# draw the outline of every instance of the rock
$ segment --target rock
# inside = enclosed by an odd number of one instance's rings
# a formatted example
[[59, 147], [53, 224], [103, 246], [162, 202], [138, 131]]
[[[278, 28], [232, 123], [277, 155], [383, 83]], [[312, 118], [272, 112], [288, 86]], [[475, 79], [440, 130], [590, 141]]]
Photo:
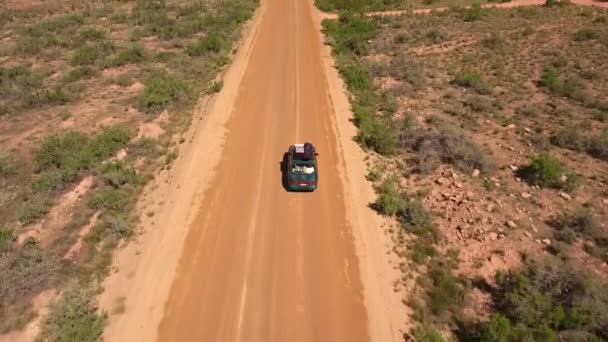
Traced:
[[559, 195], [562, 198], [566, 200], [570, 200], [573, 198], [570, 195], [564, 192], [560, 192]]
[[462, 184], [458, 182], [454, 182], [454, 186], [457, 188], [462, 188]]
[[536, 233], [538, 233], [538, 229], [534, 226], [531, 227], [533, 232]]
[[515, 178], [516, 182], [521, 182], [521, 178], [517, 177]]
[[546, 245], [551, 245], [551, 240], [549, 239], [544, 239], [543, 238], [542, 243]]
[[531, 194], [527, 192], [523, 192], [521, 195], [523, 199], [524, 198], [526, 199], [531, 197], [532, 196]]
[[465, 197], [470, 200], [471, 200], [475, 197], [474, 196], [473, 192], [469, 191], [465, 194]]
[[498, 234], [495, 232], [490, 232], [489, 235], [489, 239], [492, 240], [492, 241], [497, 239], [498, 238]]
[[517, 166], [513, 165], [509, 165], [509, 168], [513, 171], [515, 172], [516, 171], [519, 169]]
[[493, 212], [495, 208], [495, 205], [493, 203], [489, 203], [491, 204], [488, 204], [487, 209], [488, 212]]
[[526, 127], [523, 128], [525, 132], [530, 133], [532, 133], [532, 130], [530, 128]]
[[535, 239], [535, 242], [539, 244], [541, 243], [541, 240], [539, 239]]
[[458, 174], [454, 172], [453, 173], [452, 171], [451, 176], [453, 179], [458, 179]]
[[513, 221], [510, 220], [506, 222], [506, 225], [510, 228], [515, 229], [513, 228], [517, 228], [517, 224]]
[[495, 183], [499, 182], [499, 180], [495, 177], [490, 177], [490, 180]]
[[498, 239], [502, 239], [506, 237], [507, 236], [503, 233], [501, 233], [498, 235]]
[[560, 178], [560, 182], [565, 183], [568, 179], [569, 178], [565, 175], [561, 175]]
[[524, 235], [529, 238], [533, 235], [531, 233], [526, 231], [525, 233], [524, 231]]
[[471, 173], [472, 177], [478, 177], [480, 175], [480, 171], [479, 169], [475, 169], [472, 173], [472, 175]]
[[447, 178], [443, 177], [438, 177], [440, 178], [436, 179], [436, 183], [441, 185], [445, 185], [449, 183], [449, 180]]
[[608, 205], [608, 199], [602, 199], [602, 203], [606, 205]]
[[514, 124], [510, 124], [505, 128], [510, 129], [515, 129], [516, 127], [516, 125]]

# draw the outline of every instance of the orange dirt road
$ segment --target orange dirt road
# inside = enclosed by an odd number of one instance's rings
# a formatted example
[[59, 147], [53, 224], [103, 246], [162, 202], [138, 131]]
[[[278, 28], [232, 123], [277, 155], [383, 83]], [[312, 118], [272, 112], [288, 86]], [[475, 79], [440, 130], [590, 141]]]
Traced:
[[[322, 43], [314, 23], [312, 3], [304, 0], [264, 0], [262, 17], [232, 114], [227, 124], [227, 134], [221, 160], [205, 193], [196, 218], [188, 233], [158, 332], [159, 341], [332, 341], [365, 341], [369, 339], [367, 316], [363, 301], [362, 288], [352, 235], [346, 221], [342, 184], [338, 172], [341, 161], [330, 117], [333, 113], [321, 56]], [[312, 141], [319, 152], [320, 188], [313, 193], [288, 193], [282, 188], [280, 162], [289, 144]]]

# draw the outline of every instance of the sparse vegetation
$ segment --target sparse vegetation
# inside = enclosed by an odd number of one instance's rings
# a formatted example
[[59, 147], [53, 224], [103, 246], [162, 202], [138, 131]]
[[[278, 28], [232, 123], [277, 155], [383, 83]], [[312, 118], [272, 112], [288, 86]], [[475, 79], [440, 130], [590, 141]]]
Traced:
[[[112, 250], [120, 240], [132, 236], [136, 226], [134, 204], [145, 183], [164, 165], [162, 156], [177, 156], [177, 149], [169, 144], [172, 135], [182, 132], [190, 124], [193, 95], [205, 92], [227, 62], [242, 23], [250, 17], [257, 4], [256, 0], [229, 0], [217, 5], [171, 1], [138, 0], [131, 3], [121, 2], [90, 4], [79, 1], [70, 4], [69, 14], [58, 4], [44, 4], [44, 11], [29, 7], [0, 14], [4, 43], [1, 50], [3, 64], [0, 68], [0, 115], [3, 121], [0, 160], [0, 272], [6, 275], [0, 283], [0, 334], [21, 329], [37, 315], [30, 302], [45, 289], [58, 289], [61, 293], [48, 317], [43, 317], [40, 340], [65, 341], [91, 341], [99, 339], [105, 320], [94, 305], [97, 286], [109, 270]], [[166, 134], [156, 139], [138, 137], [131, 141], [136, 127], [150, 118], [137, 110], [153, 113], [167, 109], [169, 113], [162, 127]], [[73, 260], [66, 254], [96, 211], [99, 222], [93, 226], [77, 256]], [[200, 37], [205, 43], [206, 54], [189, 56], [186, 48]], [[59, 204], [69, 211], [69, 215], [54, 215]], [[93, 179], [91, 188], [85, 182], [77, 188], [77, 184], [87, 176]], [[64, 196], [77, 189], [78, 196], [66, 202]], [[108, 161], [121, 150], [120, 160]]]
[[578, 184], [578, 178], [575, 174], [567, 172], [560, 161], [549, 154], [543, 153], [534, 158], [531, 163], [527, 167], [523, 168], [519, 171], [520, 176], [531, 184], [543, 187], [558, 188], [563, 188], [569, 190], [574, 190]]
[[144, 91], [139, 100], [140, 107], [147, 112], [151, 112], [158, 111], [172, 104], [182, 103], [183, 104], [189, 100], [189, 92], [187, 87], [184, 83], [173, 76], [161, 74], [158, 74], [153, 76], [146, 82]]

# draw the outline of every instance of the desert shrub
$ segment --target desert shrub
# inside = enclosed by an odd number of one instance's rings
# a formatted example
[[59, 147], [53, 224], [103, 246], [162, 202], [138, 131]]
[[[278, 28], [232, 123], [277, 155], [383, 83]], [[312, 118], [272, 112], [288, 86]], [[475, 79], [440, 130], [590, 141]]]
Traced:
[[338, 55], [342, 55], [350, 53], [357, 55], [365, 55], [369, 48], [367, 41], [373, 39], [377, 32], [377, 25], [373, 20], [360, 15], [356, 15], [350, 12], [342, 12], [338, 21], [330, 20], [323, 21], [324, 32], [331, 37], [331, 43], [333, 47], [333, 52]]
[[465, 98], [465, 104], [476, 112], [487, 112], [492, 108], [492, 104], [490, 100], [486, 97], [479, 95], [470, 95]]
[[23, 204], [20, 210], [19, 219], [23, 225], [27, 225], [35, 222], [41, 218], [48, 213], [52, 204], [51, 199], [47, 196], [43, 194], [38, 194], [31, 197], [25, 202]]
[[105, 39], [106, 36], [104, 31], [94, 28], [87, 28], [83, 30], [82, 30], [78, 33], [78, 37], [79, 43], [84, 42], [93, 42]]
[[90, 65], [95, 63], [99, 59], [101, 55], [99, 51], [95, 47], [91, 46], [84, 46], [75, 51], [72, 56], [71, 61], [72, 65]]
[[211, 33], [199, 40], [195, 43], [188, 46], [186, 50], [187, 54], [191, 56], [200, 56], [204, 55], [208, 53], [216, 53], [220, 52], [225, 44], [223, 40], [219, 34], [215, 33]]
[[588, 337], [587, 341], [594, 341], [606, 338], [606, 327], [608, 327], [608, 291], [592, 279], [559, 262], [547, 263], [530, 262], [521, 269], [497, 273], [496, 277], [498, 288], [494, 300], [497, 310], [488, 322], [482, 323], [474, 327], [471, 340], [476, 341], [556, 341], [558, 334], [576, 332]]
[[[441, 163], [451, 164], [466, 172], [470, 172], [476, 169], [483, 171], [489, 171], [492, 167], [492, 163], [486, 151], [484, 151], [468, 139], [463, 133], [447, 124], [441, 123], [434, 128], [426, 132], [418, 132], [413, 134], [408, 143], [418, 154], [418, 162], [424, 165], [437, 165]], [[426, 171], [432, 171], [432, 168]], [[419, 171], [424, 171], [419, 168]]]
[[99, 314], [93, 298], [94, 292], [86, 286], [75, 286], [64, 293], [59, 300], [51, 305], [49, 313], [45, 319], [42, 326], [41, 336], [49, 340], [61, 342], [76, 341], [91, 342], [99, 340], [103, 331], [107, 318], [105, 314]]
[[436, 44], [446, 40], [448, 35], [444, 32], [440, 30], [436, 29], [431, 29], [425, 33], [425, 38], [432, 42], [432, 43]]
[[399, 80], [405, 80], [416, 90], [421, 89], [426, 83], [426, 77], [423, 65], [411, 58], [403, 54], [401, 54], [391, 60], [390, 64], [387, 70], [389, 75]]
[[[560, 188], [568, 190], [574, 190], [578, 184], [579, 180], [575, 174], [567, 172], [559, 160], [556, 159], [547, 153], [542, 153], [532, 160], [531, 164], [523, 168], [518, 171], [519, 176], [531, 184], [543, 187]], [[562, 181], [562, 176], [566, 176], [566, 182]]]
[[455, 312], [459, 310], [459, 306], [463, 303], [464, 288], [462, 283], [450, 273], [448, 269], [443, 265], [436, 263], [431, 266], [429, 273], [429, 278], [431, 281], [431, 285], [427, 292], [429, 298], [427, 303], [431, 312], [436, 315], [441, 315], [449, 311]]
[[418, 325], [412, 330], [412, 334], [416, 342], [444, 342], [444, 340], [440, 333], [434, 328], [430, 326], [422, 325]]
[[23, 106], [27, 108], [37, 107], [50, 104], [59, 105], [65, 104], [70, 101], [70, 98], [66, 92], [61, 88], [50, 89], [52, 90], [47, 89], [31, 92], [26, 93], [23, 99]]
[[63, 81], [67, 83], [75, 82], [80, 80], [83, 79], [87, 79], [93, 77], [96, 73], [96, 71], [92, 68], [88, 66], [82, 66], [71, 69], [70, 72], [64, 77]]
[[88, 202], [90, 208], [99, 210], [104, 209], [104, 210], [117, 212], [121, 210], [125, 207], [129, 200], [129, 194], [126, 192], [118, 189], [108, 188], [94, 193]]
[[2, 275], [2, 281], [0, 281], [0, 313], [9, 306], [15, 304], [20, 300], [51, 287], [58, 282], [63, 274], [59, 260], [54, 256], [39, 249], [35, 243], [27, 243], [22, 246], [17, 247], [9, 252], [0, 254], [0, 271]]
[[116, 66], [120, 66], [128, 64], [136, 64], [144, 61], [145, 57], [145, 51], [143, 47], [137, 46], [132, 46], [123, 50], [116, 56], [112, 62], [112, 65]]
[[608, 122], [608, 112], [602, 111], [596, 111], [595, 113], [594, 111], [593, 118], [596, 120], [602, 122]]
[[594, 136], [589, 140], [588, 145], [588, 153], [594, 157], [602, 160], [607, 161], [608, 159], [608, 129], [605, 129], [600, 133]]
[[118, 188], [124, 185], [131, 184], [136, 184], [138, 181], [138, 177], [134, 170], [129, 167], [124, 161], [116, 161], [103, 164], [99, 169], [100, 176], [107, 184], [115, 188]]
[[378, 196], [375, 203], [375, 208], [384, 215], [393, 216], [400, 210], [402, 198], [397, 186], [397, 182], [396, 178], [389, 178], [385, 180], [377, 187], [376, 192]]
[[608, 234], [603, 231], [596, 215], [591, 208], [586, 207], [582, 207], [575, 210], [559, 214], [551, 223], [556, 228], [555, 237], [559, 240], [568, 243], [572, 243], [577, 238], [588, 240], [592, 241], [592, 245], [584, 245], [587, 246], [592, 246], [592, 250], [587, 250], [590, 254], [602, 259], [607, 260], [608, 256]]
[[480, 19], [482, 14], [482, 10], [481, 5], [479, 1], [474, 1], [471, 6], [471, 7], [465, 10], [464, 20], [467, 21], [476, 21]]
[[570, 149], [576, 151], [580, 151], [585, 150], [587, 143], [586, 138], [582, 135], [578, 126], [570, 125], [560, 130], [555, 134], [550, 139], [553, 144], [560, 147]]
[[156, 74], [149, 78], [145, 85], [144, 91], [139, 100], [140, 107], [147, 112], [157, 111], [172, 104], [186, 102], [189, 97], [189, 91], [187, 86], [180, 80], [173, 76], [162, 74]]
[[358, 128], [358, 132], [356, 139], [360, 144], [381, 154], [387, 155], [393, 153], [396, 147], [396, 141], [395, 132], [392, 126], [386, 124], [378, 118], [372, 116], [367, 109], [359, 108], [355, 112], [355, 121]]
[[573, 38], [576, 41], [586, 41], [596, 39], [600, 37], [599, 33], [595, 30], [594, 29], [584, 28], [586, 29], [581, 29], [575, 32]]
[[34, 157], [38, 170], [43, 172], [33, 185], [34, 189], [38, 191], [52, 191], [79, 179], [83, 171], [89, 170], [97, 163], [113, 155], [120, 149], [126, 146], [131, 136], [130, 130], [122, 126], [113, 126], [105, 129], [95, 137], [91, 139], [81, 132], [71, 131], [62, 135], [54, 135], [46, 137], [39, 148], [34, 152]]
[[112, 214], [106, 217], [102, 223], [104, 229], [111, 234], [117, 238], [127, 238], [133, 235], [133, 226], [127, 217], [123, 214]]
[[223, 81], [221, 80], [217, 81], [213, 81], [209, 87], [208, 92], [210, 94], [212, 94], [220, 92], [223, 87]]
[[17, 172], [17, 164], [13, 156], [7, 153], [6, 152], [0, 151], [0, 178], [3, 177], [7, 177], [15, 175]]
[[545, 70], [541, 76], [540, 84], [556, 94], [576, 100], [584, 100], [583, 91], [585, 86], [581, 80], [573, 76], [565, 77], [561, 77], [555, 69], [550, 68]]
[[454, 77], [453, 83], [459, 86], [475, 89], [480, 94], [488, 94], [492, 91], [489, 86], [483, 78], [481, 74], [476, 71], [470, 70], [462, 70]]
[[352, 65], [347, 65], [340, 69], [340, 72], [350, 90], [354, 92], [360, 92], [367, 91], [371, 89], [371, 81], [368, 73], [366, 69], [362, 66], [358, 64], [350, 64]]
[[12, 231], [6, 228], [2, 227], [0, 227], [0, 255], [6, 251], [8, 250], [10, 245], [13, 240], [13, 236]]

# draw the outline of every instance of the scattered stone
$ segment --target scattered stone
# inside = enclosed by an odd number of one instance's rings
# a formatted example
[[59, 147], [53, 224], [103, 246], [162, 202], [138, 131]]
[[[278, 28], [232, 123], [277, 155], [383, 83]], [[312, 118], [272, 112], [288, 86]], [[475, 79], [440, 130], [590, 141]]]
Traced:
[[516, 182], [521, 182], [521, 178], [517, 177], [515, 178]]
[[509, 165], [509, 168], [513, 171], [515, 172], [516, 171], [519, 169], [517, 166], [513, 165]]
[[492, 240], [492, 241], [497, 239], [498, 238], [498, 234], [495, 232], [490, 232], [489, 235], [489, 239]]
[[462, 188], [462, 184], [458, 182], [454, 182], [454, 186], [458, 188]]
[[542, 243], [546, 245], [551, 245], [551, 240], [549, 239], [544, 239], [543, 238]]
[[489, 203], [491, 204], [488, 204], [487, 209], [488, 212], [493, 212], [495, 208], [495, 205], [493, 203]]
[[522, 198], [525, 198], [526, 199], [531, 197], [532, 195], [528, 192], [524, 192], [521, 194]]
[[570, 200], [573, 198], [570, 195], [564, 192], [560, 192], [559, 195], [562, 198], [566, 200]]
[[473, 192], [469, 191], [468, 191], [465, 196], [467, 199], [471, 200], [475, 197], [474, 196]]
[[478, 177], [480, 175], [480, 171], [479, 169], [475, 169], [472, 173], [472, 175], [471, 173], [472, 177]]
[[602, 199], [602, 203], [606, 205], [608, 205], [608, 199]]
[[503, 233], [504, 231], [505, 230], [501, 227], [499, 227], [498, 230], [499, 233]]
[[561, 175], [560, 178], [560, 182], [565, 183], [568, 179], [567, 175]]
[[451, 175], [453, 179], [458, 179], [458, 174], [454, 172], [452, 172]]
[[503, 233], [501, 233], [498, 235], [498, 239], [502, 239], [506, 237], [507, 236]]
[[442, 185], [448, 184], [449, 182], [449, 180], [447, 178], [443, 177], [438, 177], [440, 178], [436, 179], [436, 183]]
[[517, 228], [517, 224], [513, 221], [510, 220], [506, 222], [506, 225], [510, 228]]
[[525, 132], [530, 133], [532, 133], [532, 130], [530, 128], [526, 127], [523, 128]]
[[529, 238], [533, 235], [531, 233], [526, 231], [525, 233], [524, 231], [524, 235]]
[[535, 239], [535, 242], [539, 244], [541, 243], [541, 240], [539, 239]]
[[516, 127], [516, 125], [514, 124], [510, 124], [505, 128], [510, 129], [515, 129]]
[[538, 233], [538, 229], [534, 226], [531, 227], [533, 232], [536, 233]]

